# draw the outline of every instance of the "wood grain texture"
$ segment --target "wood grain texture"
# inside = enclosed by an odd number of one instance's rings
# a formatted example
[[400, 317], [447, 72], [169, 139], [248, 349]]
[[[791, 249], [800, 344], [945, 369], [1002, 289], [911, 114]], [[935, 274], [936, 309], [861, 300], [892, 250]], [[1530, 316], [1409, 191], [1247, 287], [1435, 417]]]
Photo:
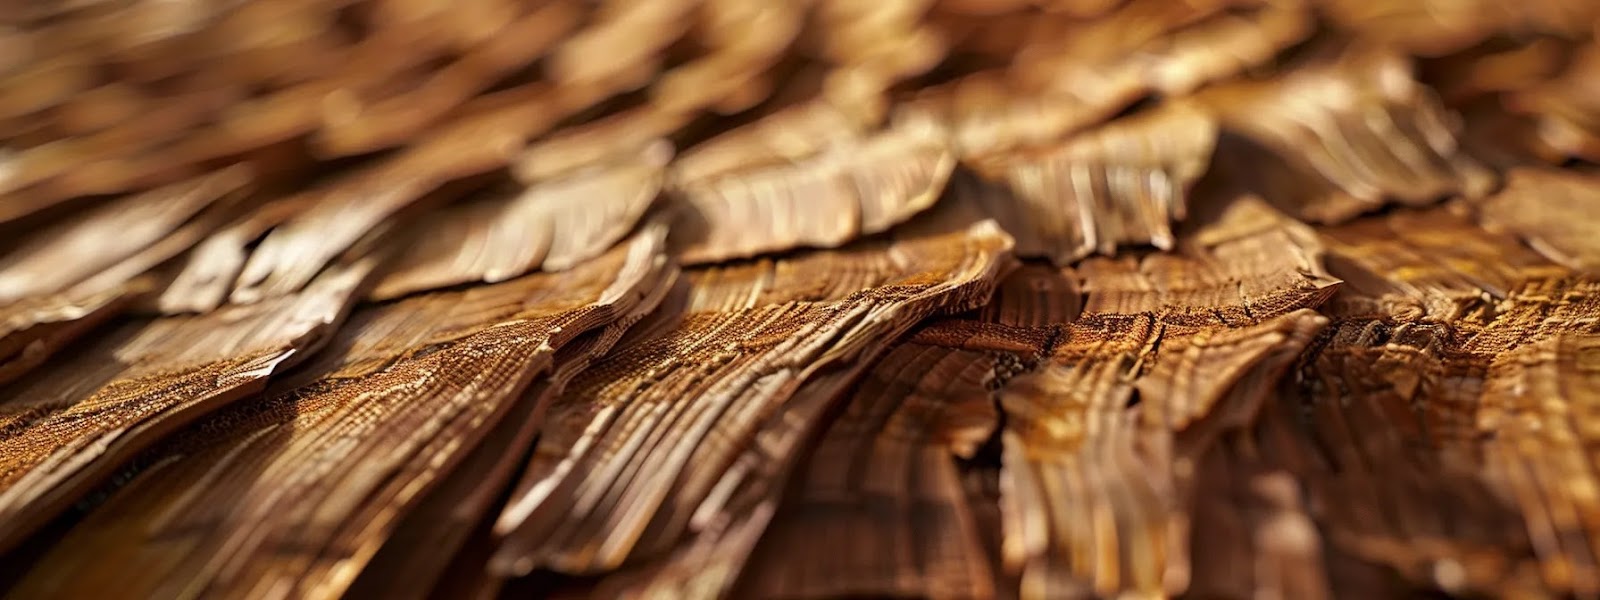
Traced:
[[[172, 590], [201, 589], [222, 596], [249, 596], [286, 585], [302, 594], [336, 595], [348, 586], [391, 529], [495, 425], [536, 377], [551, 370], [554, 352], [587, 332], [650, 310], [642, 303], [670, 272], [661, 257], [662, 231], [658, 225], [585, 269], [559, 274], [529, 276], [494, 286], [413, 298], [358, 313], [319, 359], [262, 399], [221, 413], [199, 426], [206, 435], [182, 439], [145, 457], [149, 468], [99, 513], [109, 520], [104, 527], [85, 528], [21, 586], [45, 593], [103, 590], [157, 594]], [[69, 545], [117, 549], [122, 558], [94, 579], [71, 576], [88, 556]], [[309, 458], [325, 467], [303, 472], [294, 467]], [[300, 502], [313, 496], [321, 499], [314, 506]]]
[[1600, 597], [1600, 482], [1596, 478], [1600, 152], [1600, 12], [1591, 0], [537, 0], [30, 0], [0, 3], [0, 595], [20, 597], [1085, 598]]

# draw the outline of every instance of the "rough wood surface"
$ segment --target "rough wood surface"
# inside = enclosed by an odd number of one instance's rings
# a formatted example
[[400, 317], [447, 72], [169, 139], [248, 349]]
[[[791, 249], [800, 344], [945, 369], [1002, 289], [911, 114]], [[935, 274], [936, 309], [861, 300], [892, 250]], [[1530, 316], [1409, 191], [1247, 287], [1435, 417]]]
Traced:
[[1319, 598], [1600, 596], [1600, 486], [1596, 473], [1600, 387], [1600, 4], [1587, 0], [211, 0], [0, 1], [0, 594], [10, 597], [449, 598]]
[[238, 306], [203, 315], [143, 319], [120, 325], [93, 338], [63, 358], [7, 385], [0, 402], [4, 436], [0, 441], [0, 511], [7, 516], [0, 530], [0, 544], [11, 548], [141, 450], [206, 413], [265, 388], [268, 378], [309, 355], [324, 344], [347, 312], [359, 284], [371, 273], [374, 260], [366, 259], [327, 272], [302, 293], [259, 305]]
[[[269, 589], [288, 589], [299, 595], [338, 595], [394, 527], [396, 516], [410, 509], [500, 420], [537, 374], [550, 371], [553, 353], [591, 329], [607, 327], [614, 320], [632, 321], [654, 307], [642, 302], [671, 279], [660, 250], [664, 231], [658, 226], [583, 268], [555, 275], [535, 275], [488, 287], [419, 297], [357, 313], [324, 354], [260, 401], [224, 411], [197, 426], [205, 434], [182, 439], [141, 459], [148, 467], [130, 480], [128, 490], [96, 512], [105, 525], [89, 525], [57, 548], [58, 570], [41, 569], [19, 586], [18, 593], [160, 595], [187, 588], [224, 596], [251, 596]], [[90, 555], [73, 547], [89, 548], [110, 545], [130, 550], [92, 578], [78, 577]], [[322, 465], [310, 471], [296, 467], [305, 459]]]

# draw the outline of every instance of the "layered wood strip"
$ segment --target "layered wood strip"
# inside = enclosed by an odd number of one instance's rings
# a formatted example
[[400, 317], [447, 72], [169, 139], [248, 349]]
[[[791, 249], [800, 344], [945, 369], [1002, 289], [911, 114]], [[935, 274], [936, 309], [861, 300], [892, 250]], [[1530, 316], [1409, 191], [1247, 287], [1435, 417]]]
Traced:
[[[824, 106], [803, 105], [790, 113], [781, 113], [749, 126], [753, 131], [737, 130], [687, 153], [676, 173], [676, 190], [687, 206], [673, 226], [682, 236], [678, 258], [692, 265], [805, 247], [836, 247], [867, 234], [880, 233], [930, 207], [940, 197], [955, 165], [954, 156], [941, 144], [893, 130], [853, 136], [849, 129], [820, 130], [824, 127], [845, 127], [843, 117]], [[791, 148], [786, 143], [790, 134], [836, 136], [826, 147], [804, 147], [818, 142], [806, 140]], [[764, 149], [744, 140], [759, 140]]]
[[[1583, 425], [1592, 390], [1582, 361], [1594, 330], [1594, 283], [1537, 256], [1507, 236], [1431, 218], [1438, 235], [1417, 236], [1406, 253], [1391, 260], [1378, 246], [1407, 244], [1389, 239], [1346, 237], [1342, 229], [1331, 234], [1347, 241], [1329, 248], [1374, 282], [1349, 288], [1348, 295], [1402, 297], [1433, 310], [1370, 314], [1350, 313], [1308, 357], [1302, 387], [1306, 424], [1272, 423], [1282, 468], [1306, 484], [1311, 504], [1327, 507], [1314, 516], [1338, 552], [1395, 569], [1415, 584], [1459, 593], [1530, 594], [1591, 593], [1597, 582], [1586, 488], [1594, 484], [1589, 468], [1588, 431]], [[1472, 259], [1442, 252], [1446, 248], [1472, 248]], [[1344, 304], [1360, 307], [1386, 302], [1372, 299]]]
[[651, 104], [622, 110], [604, 117], [560, 129], [530, 145], [512, 165], [512, 172], [519, 181], [530, 184], [562, 177], [590, 167], [602, 167], [616, 161], [628, 161], [644, 156], [647, 162], [654, 162], [659, 148], [668, 148], [667, 138], [691, 121], [688, 113], [663, 109]]
[[[18, 87], [7, 158], [0, 187], [14, 193], [1, 220], [20, 218], [81, 195], [135, 191], [182, 179], [200, 165], [287, 161], [308, 164], [327, 157], [401, 146], [395, 153], [248, 217], [196, 253], [158, 305], [165, 311], [208, 310], [225, 302], [249, 302], [294, 292], [365, 233], [422, 209], [447, 182], [504, 166], [518, 148], [566, 118], [620, 92], [649, 85], [650, 136], [669, 135], [702, 111], [742, 111], [766, 96], [772, 75], [809, 29], [820, 40], [827, 79], [806, 105], [841, 114], [842, 123], [806, 133], [814, 141], [843, 136], [871, 141], [825, 151], [817, 141], [799, 142], [800, 152], [779, 152], [801, 164], [691, 188], [686, 194], [699, 216], [681, 222], [686, 238], [706, 241], [684, 254], [689, 261], [709, 261], [805, 246], [833, 246], [903, 221], [936, 198], [951, 162], [939, 143], [921, 133], [865, 135], [884, 109], [861, 110], [885, 102], [889, 85], [934, 67], [946, 46], [925, 7], [890, 5], [873, 10], [831, 3], [746, 7], [742, 3], [684, 2], [650, 8], [624, 2], [585, 18], [588, 9], [566, 1], [529, 9], [483, 0], [455, 13], [421, 5], [269, 1], [198, 11], [176, 31], [140, 20], [133, 35], [109, 26], [112, 13], [28, 31], [24, 37], [42, 60], [14, 77], [58, 83]], [[1191, 5], [1151, 0], [1119, 8], [1111, 18], [1077, 22], [1085, 40], [1057, 53], [1020, 58], [1014, 73], [994, 76], [1026, 80], [1046, 64], [1077, 72], [1113, 65], [1140, 83], [1088, 113], [1051, 137], [1102, 118], [1149, 88], [1174, 94], [1268, 58], [1301, 33], [1306, 10], [1296, 2]], [[824, 197], [856, 197], [856, 217], [794, 219], [783, 215], [813, 213], [798, 200], [821, 189]], [[548, 176], [593, 163], [578, 155], [551, 160], [545, 149], [535, 170]], [[709, 174], [687, 156], [681, 182]], [[114, 62], [112, 81], [101, 83], [97, 60]], [[130, 51], [128, 58], [112, 60], [99, 42]], [[750, 217], [726, 204], [751, 204], [767, 217]], [[785, 137], [767, 128], [754, 128], [746, 139]], [[341, 29], [341, 13], [373, 28]], [[302, 156], [297, 148], [307, 135], [317, 156]], [[1150, 60], [1128, 62], [1116, 49], [1148, 55]], [[549, 50], [542, 74], [526, 70]], [[74, 91], [93, 90], [82, 102], [68, 100]], [[872, 157], [864, 162], [840, 159], [853, 153]], [[766, 195], [769, 184], [793, 193]], [[587, 51], [608, 44], [615, 47], [592, 56]], [[685, 51], [694, 58], [670, 65]]]
[[[551, 368], [554, 352], [591, 330], [638, 320], [670, 286], [673, 272], [660, 253], [664, 231], [656, 225], [588, 266], [561, 274], [534, 275], [496, 285], [419, 297], [362, 311], [341, 333], [327, 353], [286, 382], [285, 391], [225, 412], [199, 427], [200, 434], [179, 438], [143, 459], [149, 467], [93, 514], [105, 525], [86, 527], [57, 547], [20, 587], [46, 593], [134, 593], [156, 596], [173, 590], [203, 590], [210, 595], [247, 597], [275, 589], [303, 595], [330, 596], [343, 592], [404, 516], [497, 426], [532, 381]], [[109, 553], [119, 557], [96, 568], [83, 560]], [[582, 342], [589, 344], [614, 342], [621, 329]], [[97, 569], [96, 578], [77, 577], [84, 569]], [[300, 469], [307, 459], [322, 466], [313, 470]]]
[[1252, 194], [1213, 186], [1201, 196], [1207, 205], [1199, 223], [1194, 223], [1176, 253], [1149, 253], [1135, 257], [1087, 259], [1076, 268], [1083, 278], [1081, 288], [1086, 294], [1083, 307], [1084, 314], [1156, 314], [1165, 323], [1190, 326], [1228, 325], [1250, 323], [1294, 309], [1318, 306], [1334, 292], [1339, 280], [1324, 269], [1322, 244], [1309, 228], [1282, 215]]
[[[1334, 280], [1323, 272], [1314, 238], [1258, 203], [1246, 201], [1193, 234], [1186, 256], [1151, 255], [1170, 263], [1090, 262], [1082, 274], [1030, 266], [1005, 280], [986, 317], [997, 322], [947, 321], [924, 328], [880, 362], [821, 441], [788, 504], [782, 505], [739, 589], [761, 596], [918, 595], [933, 597], [986, 597], [1020, 592], [1029, 598], [1125, 591], [1182, 591], [1189, 582], [1187, 523], [1193, 472], [1173, 465], [1196, 464], [1222, 434], [1250, 425], [1272, 380], [1283, 372], [1324, 321], [1307, 310], [1326, 298]], [[991, 563], [975, 529], [980, 514], [956, 473], [954, 455], [970, 455], [987, 419], [958, 441], [936, 416], [964, 405], [985, 415], [995, 389], [1009, 417], [1002, 438], [1003, 563]], [[997, 590], [988, 582], [1004, 570], [1021, 574], [1020, 590]], [[1263, 248], [1294, 239], [1302, 253], [1280, 253], [1268, 262]], [[1193, 275], [1247, 264], [1261, 270]], [[1072, 436], [1106, 436], [1095, 442], [1068, 442]], [[978, 584], [972, 574], [988, 571], [990, 579]]]
[[826, 101], [812, 101], [784, 107], [749, 124], [729, 130], [685, 150], [672, 165], [674, 183], [682, 184], [708, 180], [743, 170], [791, 164], [820, 153], [836, 143], [859, 140], [864, 134], [865, 125], [856, 121], [840, 107]]
[[993, 598], [996, 575], [980, 541], [982, 534], [971, 510], [955, 457], [972, 455], [999, 424], [990, 392], [1045, 348], [1015, 352], [968, 350], [926, 343], [934, 334], [893, 348], [866, 376], [798, 473], [795, 492], [781, 505], [743, 577], [749, 586], [738, 593], [769, 598], [819, 598], [874, 596], [945, 598]]
[[1593, 226], [1600, 221], [1600, 179], [1593, 174], [1549, 169], [1523, 168], [1509, 171], [1505, 188], [1498, 193], [1473, 204], [1480, 222], [1486, 226], [1513, 234], [1550, 260], [1577, 271], [1592, 273], [1600, 271], [1600, 240], [1593, 235]]
[[1204, 102], [1220, 113], [1224, 129], [1249, 137], [1289, 163], [1286, 168], [1262, 167], [1249, 152], [1229, 152], [1239, 162], [1238, 173], [1255, 176], [1298, 217], [1316, 222], [1339, 222], [1393, 201], [1416, 206], [1454, 195], [1479, 196], [1494, 190], [1497, 175], [1463, 152], [1457, 140], [1454, 118], [1427, 89], [1409, 78], [1410, 62], [1399, 54], [1357, 47], [1333, 48], [1309, 60], [1312, 65], [1291, 71], [1273, 80], [1221, 86], [1203, 94]]
[[892, 111], [897, 126], [945, 140], [963, 157], [989, 154], [1021, 147], [1054, 143], [1067, 135], [1100, 122], [1152, 92], [1181, 97], [1203, 85], [1272, 59], [1278, 52], [1310, 35], [1312, 25], [1303, 3], [1296, 0], [1261, 2], [1167, 2], [1163, 0], [1140, 0], [1120, 5], [1104, 18], [1086, 20], [1064, 15], [1050, 17], [1021, 12], [1008, 15], [988, 29], [970, 30], [983, 24], [951, 24], [957, 30], [978, 38], [965, 41], [981, 48], [996, 44], [1009, 68], [980, 71], [951, 82], [919, 91]]
[[0, 457], [0, 513], [6, 516], [0, 530], [0, 545], [12, 546], [96, 485], [136, 453], [201, 416], [264, 388], [267, 379], [320, 346], [342, 319], [359, 286], [372, 269], [374, 260], [365, 260], [341, 266], [320, 277], [306, 292], [273, 302], [219, 311], [205, 315], [146, 319], [127, 323], [87, 341], [65, 358], [6, 386], [0, 399]]
[[395, 298], [412, 292], [480, 281], [494, 283], [540, 269], [551, 271], [570, 269], [603, 252], [627, 235], [655, 202], [662, 183], [665, 158], [659, 148], [653, 155], [601, 166], [531, 185], [523, 190], [513, 186], [431, 214], [417, 236], [399, 237], [395, 243], [406, 246], [395, 264], [390, 265], [369, 296], [377, 299]]
[[1022, 597], [1039, 598], [1119, 593], [1176, 594], [1190, 585], [1187, 506], [1194, 463], [1221, 430], [1245, 426], [1253, 419], [1269, 383], [1283, 373], [1326, 320], [1309, 311], [1299, 310], [1252, 325], [1221, 330], [1164, 326], [1148, 315], [1083, 320], [1069, 329], [1039, 372], [1019, 378], [1001, 397], [1008, 419], [1003, 439], [1002, 506], [1005, 540], [1002, 550], [1006, 567], [1020, 572]]
[[[1249, 426], [1273, 382], [1326, 321], [1310, 311], [1327, 297], [1336, 281], [1321, 270], [1319, 249], [1292, 225], [1248, 197], [1229, 206], [1256, 207], [1222, 215], [1192, 234], [1196, 242], [1183, 254], [1150, 256], [1144, 264], [1129, 260], [1090, 261], [1079, 270], [1086, 297], [1082, 316], [1065, 326], [1035, 372], [1021, 376], [1000, 395], [1007, 419], [1002, 433], [1003, 566], [1020, 574], [1020, 592], [1025, 598], [1134, 593], [1179, 593], [1190, 586], [1189, 524], [1195, 465], [1222, 433]], [[1263, 260], [1262, 240], [1280, 250], [1298, 235], [1302, 254], [1281, 261]], [[1250, 272], [1222, 273], [1245, 264], [1254, 265]], [[1236, 251], [1255, 259], [1222, 259]]]
[[1124, 79], [1114, 81], [1116, 87], [1094, 86], [1095, 97], [1080, 98], [1064, 94], [1049, 94], [1030, 89], [1003, 70], [988, 70], [970, 74], [951, 82], [919, 90], [893, 108], [891, 118], [896, 128], [945, 142], [961, 156], [987, 154], [1026, 145], [1046, 144], [1111, 117], [1143, 96], [1146, 90], [1135, 81]]
[[92, 328], [123, 312], [160, 285], [151, 271], [204, 239], [240, 210], [237, 205], [249, 176], [245, 169], [236, 167], [147, 193], [114, 201], [78, 218], [70, 219], [30, 235], [0, 261], [0, 351], [0, 383], [13, 380]]
[[691, 272], [694, 291], [682, 324], [664, 335], [621, 350], [587, 372], [551, 408], [550, 423], [525, 479], [495, 527], [503, 541], [493, 567], [512, 573], [540, 567], [575, 573], [597, 572], [651, 558], [658, 560], [608, 583], [638, 593], [725, 594], [767, 524], [801, 444], [842, 391], [887, 344], [929, 313], [969, 309], [986, 296], [1007, 264], [1009, 241], [992, 223], [947, 222], [944, 210], [888, 241], [774, 261]]
[[983, 598], [1015, 594], [997, 559], [999, 522], [993, 494], [973, 490], [972, 483], [995, 475], [987, 467], [967, 468], [961, 463], [984, 464], [995, 457], [982, 455], [998, 424], [995, 394], [1015, 376], [1033, 369], [1059, 338], [1063, 324], [1073, 319], [1081, 302], [1074, 275], [1040, 265], [1025, 265], [1002, 280], [988, 307], [978, 319], [946, 318], [920, 327], [873, 366], [806, 460], [753, 556], [733, 594], [772, 597], [910, 596], [952, 598]]
[[[1162, 0], [1132, 0], [1099, 18], [1088, 20], [1071, 18], [1048, 20], [1029, 28], [1030, 37], [1011, 59], [1010, 71], [1028, 85], [1083, 98], [1111, 98], [1126, 85], [1177, 96], [1212, 78], [1230, 76], [1238, 70], [1266, 60], [1311, 32], [1305, 3], [1298, 0], [1231, 0], [1173, 3]], [[1206, 40], [1208, 51], [1198, 52], [1197, 40]], [[1211, 58], [1200, 59], [1202, 52]]]
[[149, 289], [151, 283], [144, 278], [84, 296], [62, 294], [33, 298], [0, 306], [0, 385], [13, 381], [48, 358], [70, 342], [120, 313], [132, 300], [134, 296]]
[[590, 104], [600, 92], [584, 89], [553, 89], [537, 84], [529, 84], [484, 98], [483, 106], [435, 129], [403, 151], [358, 170], [346, 173], [303, 197], [285, 200], [292, 209], [279, 217], [240, 269], [228, 298], [234, 302], [248, 303], [261, 298], [278, 296], [297, 290], [324, 264], [348, 250], [374, 230], [390, 224], [403, 212], [438, 196], [429, 194], [436, 190], [455, 191], [446, 184], [506, 167], [530, 136], [545, 131], [567, 115]]
[[[103, 272], [117, 269], [122, 262], [134, 260], [147, 269], [182, 251], [219, 225], [220, 216], [231, 212], [225, 199], [238, 194], [251, 178], [247, 168], [238, 166], [149, 192], [118, 199], [28, 236], [19, 246], [0, 259], [0, 305], [26, 298], [60, 293]], [[141, 252], [156, 254], [140, 261], [136, 258]], [[127, 277], [142, 274], [142, 269], [129, 273]]]
[[1381, 2], [1366, 0], [253, 0], [0, 2], [0, 550], [8, 550], [0, 593], [17, 596], [446, 597], [466, 596], [1039, 598], [1180, 595], [1199, 597], [1600, 596], [1596, 405], [1600, 340], [1595, 219], [1597, 4], [1583, 0]]
[[1018, 239], [1017, 254], [1028, 257], [1045, 257], [1059, 264], [1069, 264], [1092, 253], [1113, 254], [1120, 245], [1148, 245], [1171, 250], [1174, 240], [1170, 223], [1184, 219], [1189, 189], [1208, 167], [1217, 132], [1215, 119], [1192, 105], [1170, 104], [1092, 129], [1054, 145], [973, 159], [978, 172], [1004, 186], [998, 190], [972, 189], [982, 207]]
[[1494, 234], [1476, 226], [1460, 206], [1447, 206], [1421, 211], [1403, 211], [1318, 230], [1319, 237], [1329, 250], [1332, 272], [1346, 281], [1351, 293], [1338, 295], [1329, 306], [1331, 314], [1404, 322], [1421, 320], [1450, 322], [1484, 310], [1486, 302], [1500, 301], [1531, 278], [1557, 278], [1566, 272], [1507, 234]]
[[348, 596], [419, 597], [431, 593], [456, 593], [471, 589], [496, 587], [501, 581], [482, 568], [493, 549], [487, 526], [506, 489], [513, 483], [543, 422], [544, 410], [572, 379], [606, 354], [617, 342], [652, 336], [674, 323], [690, 287], [682, 277], [676, 277], [650, 290], [639, 306], [657, 307], [646, 315], [628, 314], [584, 335], [555, 351], [549, 375], [536, 380], [512, 405], [497, 426], [483, 436], [483, 441], [427, 495], [395, 525], [392, 533], [348, 591]]

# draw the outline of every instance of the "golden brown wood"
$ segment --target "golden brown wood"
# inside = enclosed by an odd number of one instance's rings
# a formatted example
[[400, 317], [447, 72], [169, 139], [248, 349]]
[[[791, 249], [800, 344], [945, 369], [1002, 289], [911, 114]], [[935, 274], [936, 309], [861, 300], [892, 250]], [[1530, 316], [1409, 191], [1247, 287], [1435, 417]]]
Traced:
[[[269, 397], [224, 411], [199, 427], [207, 433], [155, 451], [149, 472], [102, 515], [112, 519], [105, 527], [91, 527], [59, 550], [48, 567], [21, 585], [48, 594], [106, 592], [160, 594], [163, 590], [202, 589], [218, 595], [246, 595], [287, 585], [305, 595], [336, 595], [348, 586], [399, 517], [476, 445], [480, 431], [492, 428], [535, 376], [548, 370], [555, 349], [619, 318], [629, 322], [652, 307], [640, 303], [661, 296], [651, 289], [670, 285], [671, 269], [661, 258], [662, 229], [658, 224], [586, 268], [555, 275], [536, 275], [488, 287], [416, 298], [358, 313], [321, 356]], [[66, 577], [88, 556], [70, 547], [80, 543], [92, 547], [110, 543], [132, 552], [119, 556], [116, 567], [92, 579]], [[313, 472], [300, 471], [294, 466], [309, 456], [325, 466]], [[169, 541], [158, 546], [139, 543], [151, 536]], [[301, 502], [310, 496], [321, 499], [314, 505]]]
[[1600, 596], [1597, 226], [1597, 3], [1584, 0], [767, 0], [0, 0], [0, 560], [0, 596], [1049, 598], [1182, 596], [1198, 598], [1581, 597]]

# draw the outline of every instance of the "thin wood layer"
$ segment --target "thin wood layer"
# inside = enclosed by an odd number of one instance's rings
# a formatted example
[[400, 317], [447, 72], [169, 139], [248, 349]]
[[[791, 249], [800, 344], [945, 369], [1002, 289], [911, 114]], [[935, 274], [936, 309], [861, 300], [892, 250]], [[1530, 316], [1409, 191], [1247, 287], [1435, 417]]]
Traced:
[[[1339, 268], [1369, 282], [1349, 289], [1337, 302], [1352, 309], [1308, 355], [1302, 376], [1300, 405], [1285, 407], [1311, 416], [1304, 424], [1282, 419], [1266, 424], [1282, 450], [1276, 466], [1307, 483], [1308, 501], [1325, 508], [1317, 522], [1337, 552], [1394, 569], [1413, 582], [1459, 593], [1594, 593], [1599, 571], [1590, 549], [1595, 527], [1583, 515], [1593, 512], [1584, 489], [1593, 484], [1588, 462], [1587, 399], [1595, 393], [1583, 362], [1593, 342], [1594, 281], [1545, 260], [1508, 236], [1475, 228], [1468, 221], [1428, 214], [1431, 233], [1398, 241], [1392, 235], [1356, 237], [1354, 224], [1327, 232], [1342, 243], [1329, 248], [1349, 266]], [[1361, 309], [1407, 302], [1418, 310], [1372, 313]], [[1391, 227], [1408, 227], [1403, 214], [1388, 218]]]
[[1208, 169], [1217, 132], [1216, 120], [1197, 107], [1170, 103], [1154, 110], [1121, 119], [1070, 137], [1054, 145], [973, 159], [979, 172], [1003, 186], [1003, 190], [975, 191], [981, 204], [1018, 238], [1018, 255], [1030, 257], [1042, 256], [1064, 266], [1093, 253], [1112, 254], [1122, 245], [1148, 245], [1170, 250], [1174, 242], [1171, 223], [1185, 218], [1189, 189]]
[[[1327, 299], [1336, 281], [1321, 269], [1321, 250], [1309, 231], [1245, 197], [1190, 232], [1180, 255], [1152, 254], [1144, 260], [1095, 260], [1079, 271], [1026, 266], [1002, 282], [981, 320], [951, 319], [924, 326], [875, 365], [818, 445], [742, 576], [741, 593], [771, 597], [836, 597], [840, 595], [914, 595], [930, 597], [1053, 597], [1213, 589], [1212, 569], [1200, 574], [1190, 566], [1205, 559], [1206, 539], [1190, 536], [1198, 466], [1226, 436], [1253, 423], [1275, 380], [1326, 321], [1308, 310]], [[984, 520], [995, 501], [969, 488], [957, 457], [999, 461], [999, 520]], [[1262, 538], [1312, 557], [1286, 567], [1313, 572], [1285, 583], [1287, 589], [1312, 592], [1322, 589], [1314, 542], [1275, 531]], [[1000, 424], [991, 411], [998, 405], [1006, 416], [996, 447], [978, 450]], [[991, 554], [980, 522], [999, 534]]]
[[1600, 221], [1600, 179], [1591, 173], [1579, 173], [1549, 169], [1521, 168], [1508, 172], [1506, 185], [1503, 190], [1474, 204], [1480, 222], [1485, 226], [1511, 233], [1552, 261], [1577, 271], [1591, 273], [1600, 272], [1600, 238], [1594, 235], [1593, 226]]
[[[814, 127], [844, 127], [826, 107], [801, 106], [793, 113], [782, 113], [748, 127], [754, 131], [736, 130], [688, 155], [675, 172], [675, 189], [686, 205], [674, 228], [683, 236], [678, 257], [688, 264], [715, 262], [804, 247], [836, 247], [864, 235], [880, 233], [930, 207], [940, 197], [956, 163], [952, 153], [940, 144], [893, 130], [855, 136], [849, 129], [808, 129]], [[803, 148], [807, 141], [796, 141], [800, 148], [787, 148], [791, 136], [840, 136], [821, 148]], [[778, 147], [751, 149], [752, 140]], [[826, 126], [806, 120], [828, 118]]]
[[[614, 583], [638, 593], [716, 593], [729, 587], [767, 522], [800, 445], [841, 390], [889, 342], [928, 314], [974, 307], [1007, 265], [1009, 240], [989, 222], [966, 227], [936, 222], [895, 236], [895, 241], [775, 261], [692, 272], [693, 293], [682, 325], [660, 337], [622, 349], [580, 377], [551, 408], [550, 424], [526, 476], [495, 528], [503, 541], [494, 565], [503, 571], [522, 572], [541, 566], [568, 572], [595, 572], [652, 559], [643, 569]], [[882, 261], [885, 252], [899, 258]]]
[[[745, 576], [753, 587], [747, 593], [762, 597], [916, 596], [935, 598], [992, 598], [994, 575], [980, 543], [954, 456], [973, 453], [995, 427], [996, 416], [985, 385], [1015, 357], [912, 343], [896, 347], [879, 362], [809, 456], [807, 468], [799, 471], [798, 491], [780, 508]], [[823, 572], [839, 574], [835, 577], [814, 577]]]
[[[404, 597], [518, 596], [1043, 598], [1178, 595], [1201, 597], [1600, 596], [1600, 524], [1595, 467], [1600, 246], [1593, 239], [1600, 139], [1600, 5], [1590, 0], [787, 0], [68, 0], [0, 2], [0, 541], [9, 595]], [[1044, 259], [1012, 270], [1011, 254]]]
[[1259, 164], [1250, 152], [1231, 152], [1240, 175], [1255, 178], [1298, 217], [1315, 222], [1339, 222], [1392, 202], [1421, 206], [1452, 195], [1483, 196], [1496, 187], [1497, 175], [1464, 152], [1457, 139], [1458, 122], [1428, 89], [1409, 77], [1410, 65], [1406, 56], [1358, 46], [1329, 48], [1309, 60], [1312, 64], [1265, 82], [1240, 82], [1201, 92], [1203, 102], [1219, 112], [1224, 129], [1239, 133], [1268, 149], [1287, 164], [1276, 168]]
[[[585, 268], [557, 275], [534, 275], [492, 286], [425, 296], [369, 309], [354, 317], [323, 357], [290, 379], [300, 385], [222, 413], [199, 426], [204, 434], [178, 439], [142, 459], [149, 466], [94, 514], [105, 525], [86, 527], [60, 545], [21, 587], [44, 593], [134, 593], [158, 595], [185, 588], [228, 597], [250, 597], [274, 588], [307, 595], [338, 595], [348, 586], [403, 516], [496, 426], [534, 378], [550, 370], [555, 352], [587, 331], [637, 319], [671, 282], [661, 254], [662, 230], [658, 225]], [[119, 556], [98, 568], [81, 562], [92, 555], [73, 549], [79, 546]], [[313, 470], [298, 469], [306, 459], [323, 466]], [[96, 569], [96, 578], [77, 577], [82, 569]]]
[[0, 457], [0, 513], [6, 516], [0, 528], [0, 545], [10, 547], [90, 490], [136, 453], [209, 412], [264, 389], [266, 380], [321, 346], [343, 318], [361, 282], [372, 272], [373, 260], [345, 265], [325, 275], [303, 293], [260, 305], [235, 307], [205, 315], [147, 319], [125, 324], [86, 342], [66, 359], [35, 371], [7, 386], [0, 398]]
[[628, 234], [655, 202], [662, 183], [661, 156], [599, 167], [530, 185], [525, 190], [513, 187], [431, 214], [414, 236], [397, 236], [395, 244], [404, 246], [395, 264], [389, 265], [369, 296], [381, 301], [410, 293], [474, 282], [496, 283], [536, 270], [558, 271], [572, 268], [602, 253]]
[[[1183, 254], [1149, 256], [1144, 264], [1129, 260], [1102, 260], [1078, 270], [1086, 296], [1082, 315], [1064, 326], [1033, 372], [1017, 377], [1000, 395], [1007, 418], [1002, 434], [1001, 509], [1004, 537], [1001, 549], [1004, 567], [1019, 574], [1023, 597], [1108, 595], [1125, 592], [1174, 594], [1190, 588], [1193, 574], [1189, 531], [1194, 467], [1222, 433], [1248, 426], [1254, 420], [1270, 383], [1283, 373], [1326, 321], [1310, 311], [1326, 299], [1336, 281], [1321, 271], [1319, 248], [1291, 225], [1247, 198], [1229, 206], [1241, 207], [1192, 233], [1196, 243]], [[1260, 252], [1266, 239], [1278, 252], [1273, 261]], [[1300, 247], [1302, 255], [1284, 260], [1283, 246]], [[1251, 265], [1250, 273], [1221, 274], [1242, 265]], [[1223, 258], [1237, 252], [1256, 255], [1255, 259]]]

